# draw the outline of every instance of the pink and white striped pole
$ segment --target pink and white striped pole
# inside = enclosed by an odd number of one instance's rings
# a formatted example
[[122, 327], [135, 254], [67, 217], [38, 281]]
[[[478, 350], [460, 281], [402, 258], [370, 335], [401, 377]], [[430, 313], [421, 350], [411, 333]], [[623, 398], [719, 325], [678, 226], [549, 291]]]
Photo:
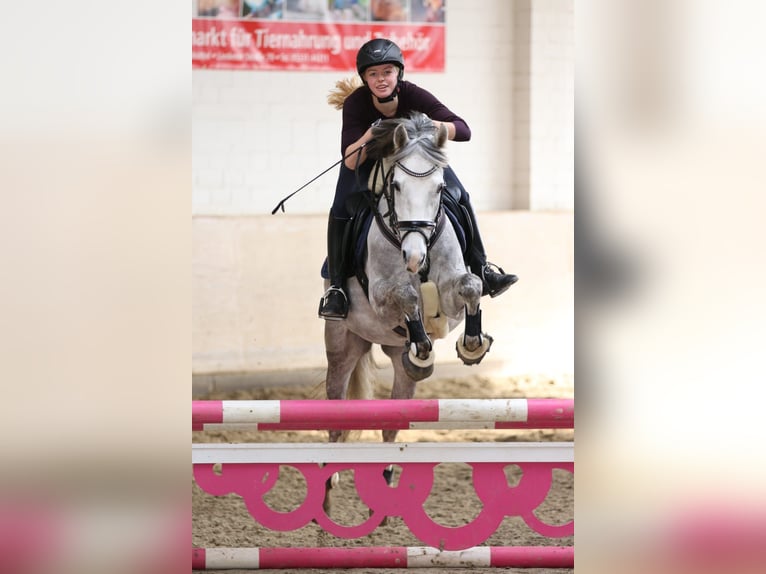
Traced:
[[246, 428], [252, 430], [291, 430], [440, 429], [535, 429], [574, 428], [574, 399], [417, 399], [403, 400], [383, 399], [379, 400], [274, 400], [192, 401], [193, 430], [210, 430], [218, 428]]
[[569, 546], [549, 547], [542, 546], [514, 547], [475, 547], [459, 551], [442, 551], [429, 547], [392, 547], [260, 548], [192, 548], [192, 570], [239, 569], [373, 568], [485, 568], [489, 567], [506, 568], [574, 568], [574, 547]]

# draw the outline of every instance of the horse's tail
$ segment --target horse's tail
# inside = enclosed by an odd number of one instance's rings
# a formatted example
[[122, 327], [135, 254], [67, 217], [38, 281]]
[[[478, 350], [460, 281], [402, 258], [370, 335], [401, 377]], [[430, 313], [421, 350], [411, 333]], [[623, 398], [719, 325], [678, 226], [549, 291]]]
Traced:
[[361, 80], [358, 76], [354, 76], [336, 82], [335, 89], [330, 91], [327, 97], [327, 102], [333, 107], [338, 110], [342, 109], [346, 98], [357, 89], [362, 86]]
[[[347, 393], [347, 399], [369, 400], [374, 398], [376, 379], [375, 373], [378, 367], [374, 360], [371, 350], [367, 350], [359, 359], [350, 377]], [[342, 432], [340, 439], [341, 443], [350, 440], [355, 440], [362, 431], [351, 431], [347, 430]]]
[[377, 366], [374, 360], [371, 350], [367, 350], [359, 359], [350, 377], [347, 393], [347, 399], [361, 399], [368, 400], [374, 398], [375, 385], [376, 381], [375, 373]]

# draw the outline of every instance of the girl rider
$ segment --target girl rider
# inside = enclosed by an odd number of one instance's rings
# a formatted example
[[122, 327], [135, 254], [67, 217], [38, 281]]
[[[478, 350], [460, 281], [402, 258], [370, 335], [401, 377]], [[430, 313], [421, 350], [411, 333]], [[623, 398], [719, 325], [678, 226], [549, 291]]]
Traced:
[[[347, 318], [349, 303], [344, 289], [347, 271], [344, 259], [343, 239], [347, 223], [352, 218], [346, 207], [347, 198], [357, 189], [355, 169], [359, 166], [360, 180], [366, 182], [374, 162], [368, 160], [363, 144], [372, 139], [371, 124], [381, 119], [407, 116], [412, 112], [422, 112], [429, 116], [438, 129], [440, 123], [447, 127], [449, 140], [468, 141], [471, 135], [470, 129], [464, 120], [451, 111], [429, 92], [403, 79], [404, 61], [400, 48], [390, 40], [379, 38], [365, 43], [358, 52], [356, 60], [357, 70], [364, 84], [348, 96], [343, 103], [343, 121], [341, 139], [341, 151], [346, 159], [341, 166], [328, 224], [328, 270], [331, 285], [320, 301], [319, 316], [333, 321]], [[467, 237], [472, 231], [472, 238], [467, 242], [470, 247], [464, 258], [471, 271], [483, 280], [483, 293], [495, 297], [507, 290], [518, 278], [487, 262], [476, 219], [467, 193], [451, 168], [444, 169], [445, 184], [451, 189], [459, 189], [461, 210]]]

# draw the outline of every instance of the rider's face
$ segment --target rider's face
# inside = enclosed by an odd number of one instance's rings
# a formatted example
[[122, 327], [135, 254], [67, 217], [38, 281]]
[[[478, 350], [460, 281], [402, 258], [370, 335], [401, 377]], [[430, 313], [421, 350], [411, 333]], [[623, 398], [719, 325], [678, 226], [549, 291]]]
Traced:
[[399, 68], [392, 64], [383, 64], [368, 67], [364, 73], [364, 80], [374, 95], [381, 99], [390, 96], [397, 84], [398, 80]]

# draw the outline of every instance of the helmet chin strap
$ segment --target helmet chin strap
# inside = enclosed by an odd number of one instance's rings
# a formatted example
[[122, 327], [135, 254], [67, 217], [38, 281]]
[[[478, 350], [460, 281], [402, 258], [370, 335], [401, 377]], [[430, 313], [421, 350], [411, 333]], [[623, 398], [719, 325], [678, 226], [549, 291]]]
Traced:
[[383, 104], [384, 103], [388, 103], [392, 101], [397, 97], [399, 92], [399, 88], [398, 83], [396, 87], [389, 96], [385, 98], [380, 98], [376, 96], [377, 99], [379, 103]]

